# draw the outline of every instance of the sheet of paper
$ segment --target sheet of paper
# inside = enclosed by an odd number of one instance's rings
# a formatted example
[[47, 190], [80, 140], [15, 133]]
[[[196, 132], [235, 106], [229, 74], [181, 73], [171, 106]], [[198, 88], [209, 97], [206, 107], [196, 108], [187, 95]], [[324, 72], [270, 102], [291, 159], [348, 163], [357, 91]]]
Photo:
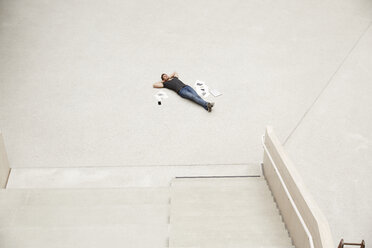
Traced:
[[211, 91], [210, 89], [210, 93], [215, 97], [222, 95], [222, 93], [215, 89], [212, 89]]
[[154, 96], [157, 100], [161, 99], [160, 100], [168, 98], [168, 95], [163, 91], [158, 91]]
[[205, 83], [205, 82], [198, 80], [197, 79], [194, 85], [195, 89], [199, 96], [203, 97], [204, 98], [208, 97], [210, 95], [209, 90], [208, 84], [207, 86]]

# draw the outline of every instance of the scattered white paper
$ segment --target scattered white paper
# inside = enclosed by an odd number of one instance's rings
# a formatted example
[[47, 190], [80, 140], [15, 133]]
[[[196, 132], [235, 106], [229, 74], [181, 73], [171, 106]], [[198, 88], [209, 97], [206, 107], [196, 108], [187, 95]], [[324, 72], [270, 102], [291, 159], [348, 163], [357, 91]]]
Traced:
[[198, 95], [204, 98], [208, 97], [210, 95], [209, 91], [209, 87], [205, 84], [205, 82], [198, 80], [197, 79], [194, 85], [195, 88], [197, 93], [198, 93]]
[[158, 101], [162, 101], [160, 100], [164, 99], [168, 98], [168, 95], [163, 91], [158, 91], [154, 96]]
[[210, 89], [210, 93], [215, 97], [222, 95], [222, 93], [215, 89], [212, 89], [211, 91]]

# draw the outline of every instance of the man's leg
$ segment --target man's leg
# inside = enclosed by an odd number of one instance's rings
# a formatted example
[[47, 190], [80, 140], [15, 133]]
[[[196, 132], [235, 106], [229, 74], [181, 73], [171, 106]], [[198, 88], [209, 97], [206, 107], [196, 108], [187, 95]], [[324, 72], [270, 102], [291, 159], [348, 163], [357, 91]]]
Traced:
[[188, 99], [195, 102], [196, 103], [200, 105], [205, 109], [208, 110], [207, 102], [202, 99], [195, 91], [194, 89], [189, 86], [185, 86], [185, 87], [181, 89], [179, 93], [181, 97]]
[[213, 106], [214, 106], [214, 103], [212, 102], [206, 102], [203, 98], [199, 96], [195, 90], [191, 87], [190, 86], [188, 87], [191, 92], [196, 98], [205, 103], [206, 103], [207, 108], [205, 109], [208, 110], [209, 112], [211, 111]]

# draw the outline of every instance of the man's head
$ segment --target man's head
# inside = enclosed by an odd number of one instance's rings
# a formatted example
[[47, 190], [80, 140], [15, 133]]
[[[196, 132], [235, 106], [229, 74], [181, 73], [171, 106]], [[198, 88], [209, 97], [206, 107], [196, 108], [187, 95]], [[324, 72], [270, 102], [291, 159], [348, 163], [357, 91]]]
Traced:
[[166, 74], [164, 72], [161, 76], [162, 81], [167, 81], [169, 78], [170, 77]]

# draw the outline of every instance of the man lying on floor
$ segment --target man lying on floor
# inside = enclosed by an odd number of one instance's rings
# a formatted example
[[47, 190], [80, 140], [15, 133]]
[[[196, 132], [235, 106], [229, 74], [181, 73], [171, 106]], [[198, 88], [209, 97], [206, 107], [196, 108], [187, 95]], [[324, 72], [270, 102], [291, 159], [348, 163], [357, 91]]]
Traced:
[[174, 91], [179, 95], [184, 98], [188, 99], [198, 104], [203, 107], [203, 108], [209, 112], [211, 112], [214, 105], [214, 103], [212, 102], [207, 102], [200, 97], [194, 89], [190, 86], [185, 84], [178, 78], [178, 74], [175, 72], [169, 76], [167, 74], [163, 73], [161, 76], [162, 81], [153, 84], [154, 89], [155, 88], [166, 88]]

